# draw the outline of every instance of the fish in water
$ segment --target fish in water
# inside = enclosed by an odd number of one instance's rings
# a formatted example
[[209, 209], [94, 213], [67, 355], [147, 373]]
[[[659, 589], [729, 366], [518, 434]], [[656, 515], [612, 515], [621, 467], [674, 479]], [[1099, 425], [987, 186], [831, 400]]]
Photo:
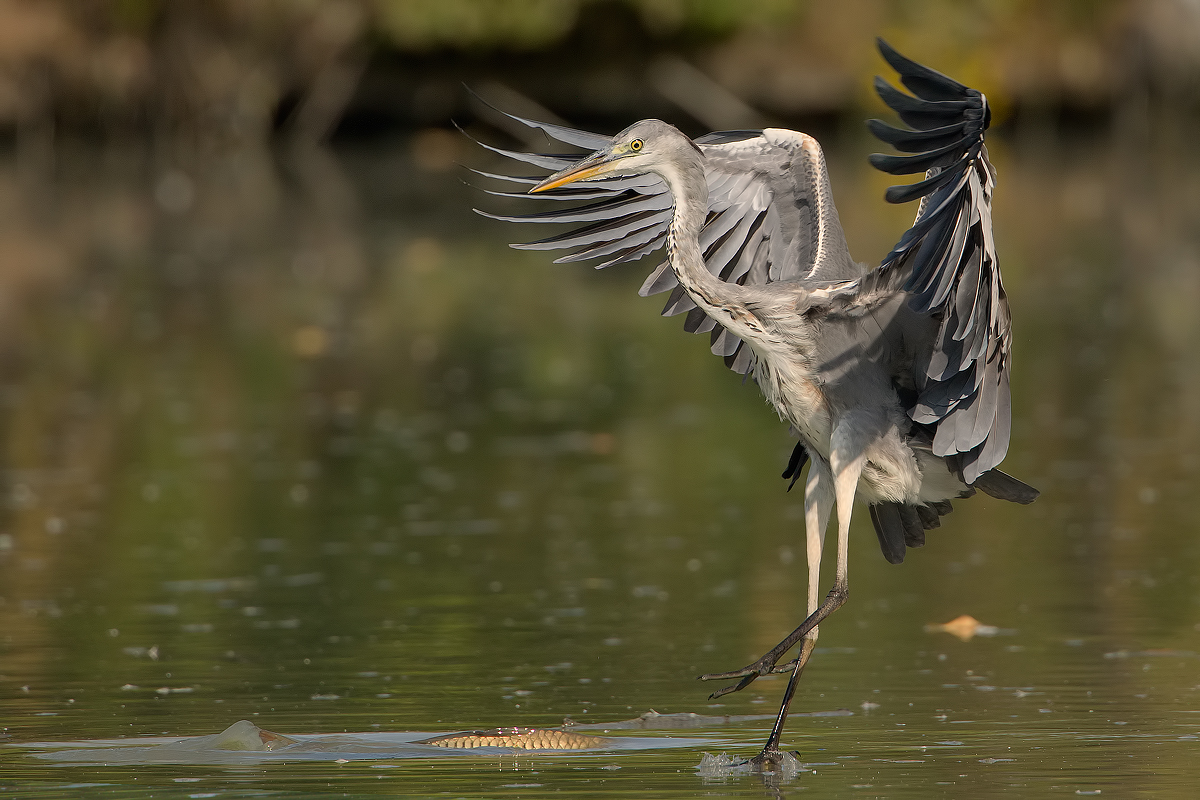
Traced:
[[531, 750], [578, 750], [598, 748], [608, 745], [610, 740], [600, 737], [588, 736], [559, 730], [513, 727], [453, 733], [424, 740], [415, 743], [451, 748], [469, 749], [491, 747]]

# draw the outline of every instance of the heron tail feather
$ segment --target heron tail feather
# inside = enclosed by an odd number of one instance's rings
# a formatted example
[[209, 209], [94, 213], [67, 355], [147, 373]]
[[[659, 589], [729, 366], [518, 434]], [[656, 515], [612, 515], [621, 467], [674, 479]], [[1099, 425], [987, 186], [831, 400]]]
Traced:
[[1023, 504], [1028, 504], [1034, 501], [1040, 494], [1039, 490], [997, 469], [991, 469], [979, 476], [974, 483], [974, 487], [995, 498]]

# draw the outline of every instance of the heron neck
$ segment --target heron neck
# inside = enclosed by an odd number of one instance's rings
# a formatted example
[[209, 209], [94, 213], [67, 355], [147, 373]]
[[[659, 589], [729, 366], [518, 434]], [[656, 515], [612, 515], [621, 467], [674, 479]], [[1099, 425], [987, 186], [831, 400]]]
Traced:
[[708, 190], [702, 165], [697, 158], [696, 162], [665, 170], [661, 175], [671, 192], [674, 203], [673, 216], [668, 230], [667, 249], [669, 262], [679, 282], [697, 304], [706, 310], [725, 305], [738, 287], [724, 282], [709, 272], [705, 264], [699, 241], [701, 230], [707, 216]]

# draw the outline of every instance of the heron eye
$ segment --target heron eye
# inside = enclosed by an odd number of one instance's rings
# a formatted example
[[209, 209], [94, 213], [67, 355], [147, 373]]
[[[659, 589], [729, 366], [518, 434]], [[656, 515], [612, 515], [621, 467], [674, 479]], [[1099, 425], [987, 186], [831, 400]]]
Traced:
[[643, 140], [639, 139], [635, 139], [631, 141], [629, 146], [632, 151], [637, 152], [641, 150], [644, 144]]

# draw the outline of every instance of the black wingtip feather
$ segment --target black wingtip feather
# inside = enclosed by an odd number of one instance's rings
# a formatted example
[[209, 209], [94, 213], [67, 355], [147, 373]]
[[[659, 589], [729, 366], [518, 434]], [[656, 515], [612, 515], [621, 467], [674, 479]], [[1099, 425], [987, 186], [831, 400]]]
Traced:
[[906, 549], [905, 538], [905, 527], [901, 516], [900, 505], [896, 503], [881, 503], [869, 505], [869, 512], [875, 529], [882, 553], [887, 561], [892, 564], [899, 564], [904, 561]]
[[1032, 503], [1040, 494], [1039, 490], [997, 469], [992, 469], [979, 476], [973, 485], [985, 493], [995, 498], [1023, 504]]
[[915, 507], [925, 530], [940, 528], [940, 517], [937, 511], [933, 508], [927, 505], [920, 505]]
[[965, 99], [972, 90], [955, 80], [937, 71], [909, 59], [898, 52], [881, 37], [877, 37], [876, 42], [881, 55], [896, 72], [900, 74], [903, 84], [920, 97], [931, 100]]
[[904, 156], [895, 156], [880, 154], [872, 154], [867, 158], [874, 168], [890, 174], [911, 174], [924, 173], [933, 168], [944, 168], [955, 162], [961, 157], [964, 147], [962, 141], [952, 141], [944, 146], [936, 148], [930, 148], [918, 155]]
[[797, 442], [790, 456], [789, 461], [785, 470], [782, 474], [782, 478], [787, 479], [791, 479], [787, 489], [789, 493], [797, 481], [803, 469], [809, 458], [807, 451], [802, 443]]
[[966, 122], [961, 121], [938, 128], [926, 130], [908, 130], [897, 128], [877, 119], [870, 119], [866, 124], [875, 137], [901, 151], [911, 153], [923, 153], [962, 141]]
[[889, 187], [885, 193], [885, 199], [888, 203], [897, 204], [902, 204], [929, 194], [946, 185], [953, 179], [963, 177], [953, 170], [945, 170], [931, 177], [916, 183]]
[[915, 506], [907, 504], [899, 505], [900, 518], [904, 527], [904, 541], [906, 546], [914, 548], [924, 546], [925, 540], [923, 519]]

